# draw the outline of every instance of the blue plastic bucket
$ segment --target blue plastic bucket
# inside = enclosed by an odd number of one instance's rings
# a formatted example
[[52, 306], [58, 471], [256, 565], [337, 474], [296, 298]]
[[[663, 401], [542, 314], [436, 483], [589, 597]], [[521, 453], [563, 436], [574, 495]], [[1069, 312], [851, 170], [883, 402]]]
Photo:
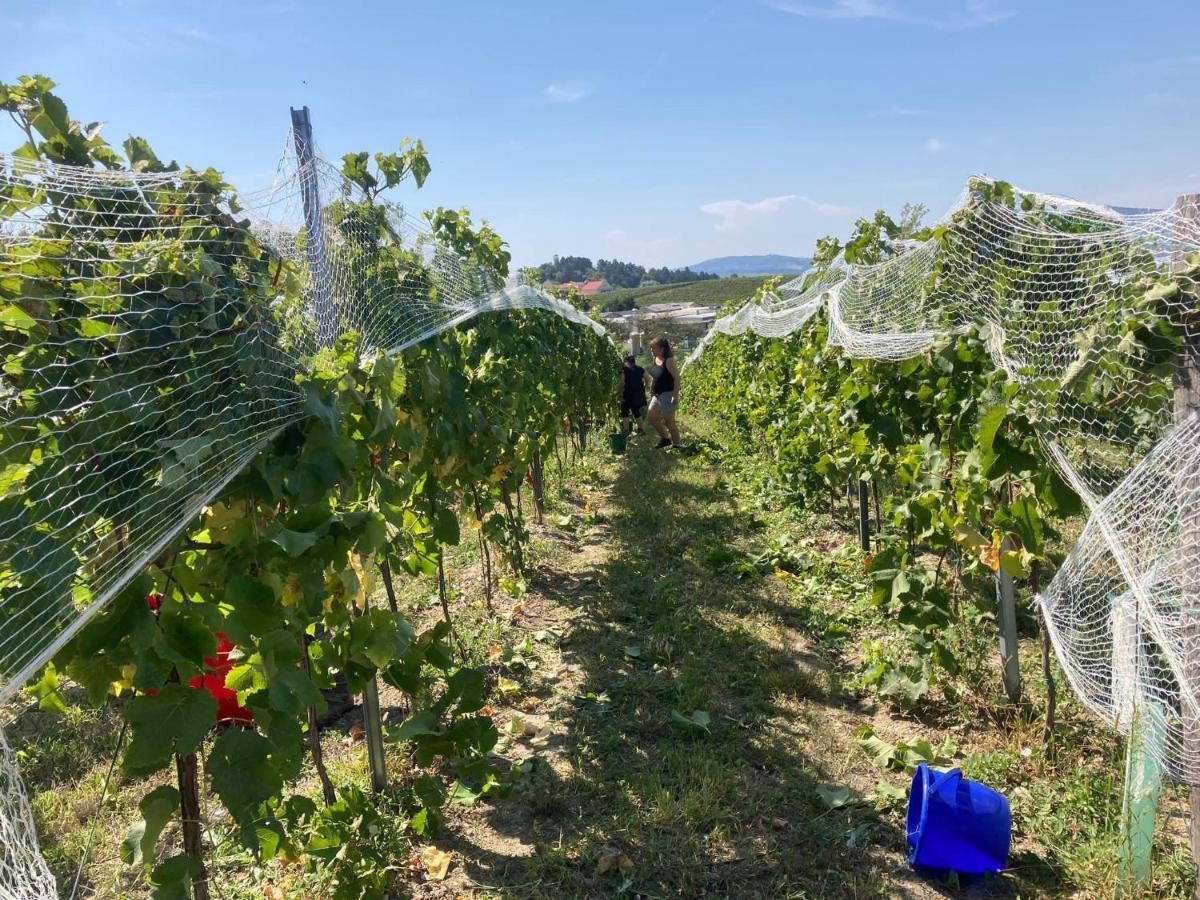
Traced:
[[1002, 871], [1006, 865], [1011, 835], [1011, 813], [1008, 801], [1003, 795], [982, 784], [964, 778], [958, 768], [943, 772], [932, 771], [923, 761], [918, 766], [912, 782], [907, 811], [907, 845], [909, 862], [915, 867], [928, 870], [951, 871], [965, 875], [980, 875]]

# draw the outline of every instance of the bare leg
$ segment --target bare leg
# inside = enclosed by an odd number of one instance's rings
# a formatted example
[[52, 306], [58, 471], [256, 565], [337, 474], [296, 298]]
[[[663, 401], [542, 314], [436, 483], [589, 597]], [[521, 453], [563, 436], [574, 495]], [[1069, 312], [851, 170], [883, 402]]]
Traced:
[[676, 421], [675, 412], [665, 413], [665, 425], [674, 446], [680, 446], [681, 442], [678, 427]]
[[661, 408], [655, 405], [651, 405], [647, 414], [647, 421], [661, 437], [666, 438], [670, 437], [668, 429], [663, 422], [663, 414]]

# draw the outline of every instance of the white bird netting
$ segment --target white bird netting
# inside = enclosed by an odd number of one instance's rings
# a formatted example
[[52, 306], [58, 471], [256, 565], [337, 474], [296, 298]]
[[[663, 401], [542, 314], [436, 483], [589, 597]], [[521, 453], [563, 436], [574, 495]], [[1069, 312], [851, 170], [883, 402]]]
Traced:
[[[516, 280], [506, 284], [397, 206], [366, 196], [320, 157], [302, 166], [289, 154], [272, 189], [238, 199], [216, 174], [185, 171], [110, 171], [65, 167], [0, 154], [0, 567], [0, 704], [21, 688], [130, 578], [150, 563], [280, 429], [304, 415], [306, 400], [295, 379], [315, 354], [352, 329], [366, 349], [395, 353], [485, 311], [547, 309], [606, 336], [605, 328], [568, 304]], [[9, 748], [0, 734], [0, 900], [54, 896], [53, 883], [39, 855], [29, 810]]]
[[822, 308], [828, 313], [829, 341], [853, 357], [896, 360], [922, 353], [940, 336], [976, 327], [985, 336], [993, 362], [1019, 384], [1028, 415], [1037, 425], [1048, 457], [1084, 500], [1090, 513], [1087, 525], [1054, 579], [1039, 598], [1061, 666], [1086, 707], [1127, 734], [1136, 710], [1152, 718], [1162, 739], [1154, 749], [1166, 772], [1191, 784], [1200, 784], [1200, 418], [1200, 196], [1184, 197], [1172, 209], [1129, 213], [1051, 195], [1003, 191], [1003, 185], [976, 178], [928, 241], [903, 243], [887, 261], [871, 266], [848, 265], [842, 258], [717, 321], [686, 362], [694, 363], [718, 334], [781, 337], [801, 328]]
[[28, 799], [18, 769], [15, 756], [0, 729], [0, 900], [46, 900], [57, 895], [55, 881], [40, 853]]

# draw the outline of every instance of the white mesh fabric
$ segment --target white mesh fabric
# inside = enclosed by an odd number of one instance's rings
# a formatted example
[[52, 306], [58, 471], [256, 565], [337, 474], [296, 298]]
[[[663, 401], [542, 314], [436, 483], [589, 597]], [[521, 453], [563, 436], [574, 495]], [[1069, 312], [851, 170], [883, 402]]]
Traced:
[[[149, 563], [278, 430], [301, 415], [304, 403], [294, 379], [312, 353], [349, 329], [359, 333], [367, 348], [397, 352], [482, 312], [542, 308], [606, 335], [604, 327], [566, 303], [514, 279], [508, 284], [466, 261], [400, 208], [375, 201], [393, 242], [412, 253], [408, 272], [379, 273], [374, 266], [377, 228], [357, 220], [345, 200], [361, 199], [324, 160], [296, 170], [261, 195], [242, 198], [253, 239], [245, 259], [233, 259], [232, 268], [283, 259], [303, 284], [303, 303], [266, 316], [264, 307], [284, 303], [283, 295], [265, 297], [257, 319], [233, 282], [205, 297], [186, 280], [204, 267], [215, 203], [179, 173], [139, 174], [53, 167], [21, 159], [0, 157], [0, 189], [37, 192], [42, 202], [5, 219], [0, 237], [0, 275], [13, 287], [7, 309], [52, 333], [37, 341], [7, 332], [0, 342], [4, 360], [21, 359], [23, 391], [0, 383], [0, 422], [14, 440], [0, 473], [7, 513], [0, 517], [0, 701], [8, 697], [133, 574]], [[68, 259], [70, 273], [58, 282], [62, 297], [42, 298], [37, 256], [52, 251]], [[317, 234], [324, 252], [312, 253], [303, 215], [301, 186], [315, 184], [323, 201]], [[55, 354], [61, 341], [94, 350], [95, 369], [82, 378]], [[177, 287], [144, 272], [172, 253], [189, 267]], [[172, 331], [171, 310], [178, 303], [209, 304], [187, 334]], [[96, 455], [114, 433], [125, 439], [118, 458]], [[80, 213], [93, 203], [105, 205], [103, 219]], [[55, 224], [53, 245], [42, 238], [48, 222]]]
[[17, 768], [16, 759], [0, 729], [0, 900], [44, 900], [57, 896], [55, 881], [40, 853], [27, 796]]
[[[514, 278], [508, 284], [466, 258], [397, 206], [375, 199], [368, 214], [350, 203], [365, 197], [320, 157], [301, 167], [289, 151], [273, 188], [234, 203], [231, 191], [198, 173], [105, 171], [59, 166], [0, 154], [0, 427], [0, 702], [10, 697], [135, 574], [144, 569], [280, 429], [304, 415], [304, 399], [295, 381], [315, 353], [352, 329], [366, 349], [394, 353], [483, 312], [540, 308], [607, 335], [603, 326], [567, 304]], [[53, 897], [15, 765], [0, 734], [0, 900]], [[408, 253], [404, 264], [381, 265], [381, 244]], [[299, 292], [285, 290], [289, 277], [301, 286]]]
[[1136, 708], [1162, 726], [1163, 742], [1153, 749], [1170, 774], [1200, 784], [1200, 425], [1175, 388], [1200, 372], [1197, 266], [1200, 258], [1200, 197], [1183, 198], [1171, 209], [1130, 214], [1053, 195], [1017, 191], [1009, 198], [998, 197], [995, 184], [977, 177], [940, 224], [945, 239], [896, 243], [897, 254], [874, 266], [853, 266], [839, 258], [828, 270], [785, 285], [786, 299], [769, 296], [717, 321], [687, 362], [694, 363], [717, 334], [753, 333], [774, 338], [798, 329], [822, 306], [828, 311], [829, 341], [853, 357], [896, 360], [924, 352], [938, 336], [975, 328], [986, 337], [992, 361], [1022, 387], [1021, 397], [1052, 463], [1089, 506], [1090, 520], [1063, 567], [1039, 598], [1060, 661], [1080, 699], [1096, 714], [1127, 734]]

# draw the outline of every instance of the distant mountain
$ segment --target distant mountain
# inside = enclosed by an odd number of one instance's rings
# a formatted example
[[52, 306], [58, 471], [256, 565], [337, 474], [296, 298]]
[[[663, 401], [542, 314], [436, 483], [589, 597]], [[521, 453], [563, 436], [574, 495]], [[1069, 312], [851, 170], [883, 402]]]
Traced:
[[1144, 208], [1137, 208], [1118, 206], [1110, 206], [1111, 209], [1123, 215], [1141, 215], [1162, 212], [1160, 209]]
[[734, 275], [742, 276], [753, 275], [798, 274], [807, 270], [811, 264], [811, 259], [774, 254], [750, 256], [730, 256], [711, 259], [689, 266], [693, 272], [703, 272], [715, 274], [724, 277]]

